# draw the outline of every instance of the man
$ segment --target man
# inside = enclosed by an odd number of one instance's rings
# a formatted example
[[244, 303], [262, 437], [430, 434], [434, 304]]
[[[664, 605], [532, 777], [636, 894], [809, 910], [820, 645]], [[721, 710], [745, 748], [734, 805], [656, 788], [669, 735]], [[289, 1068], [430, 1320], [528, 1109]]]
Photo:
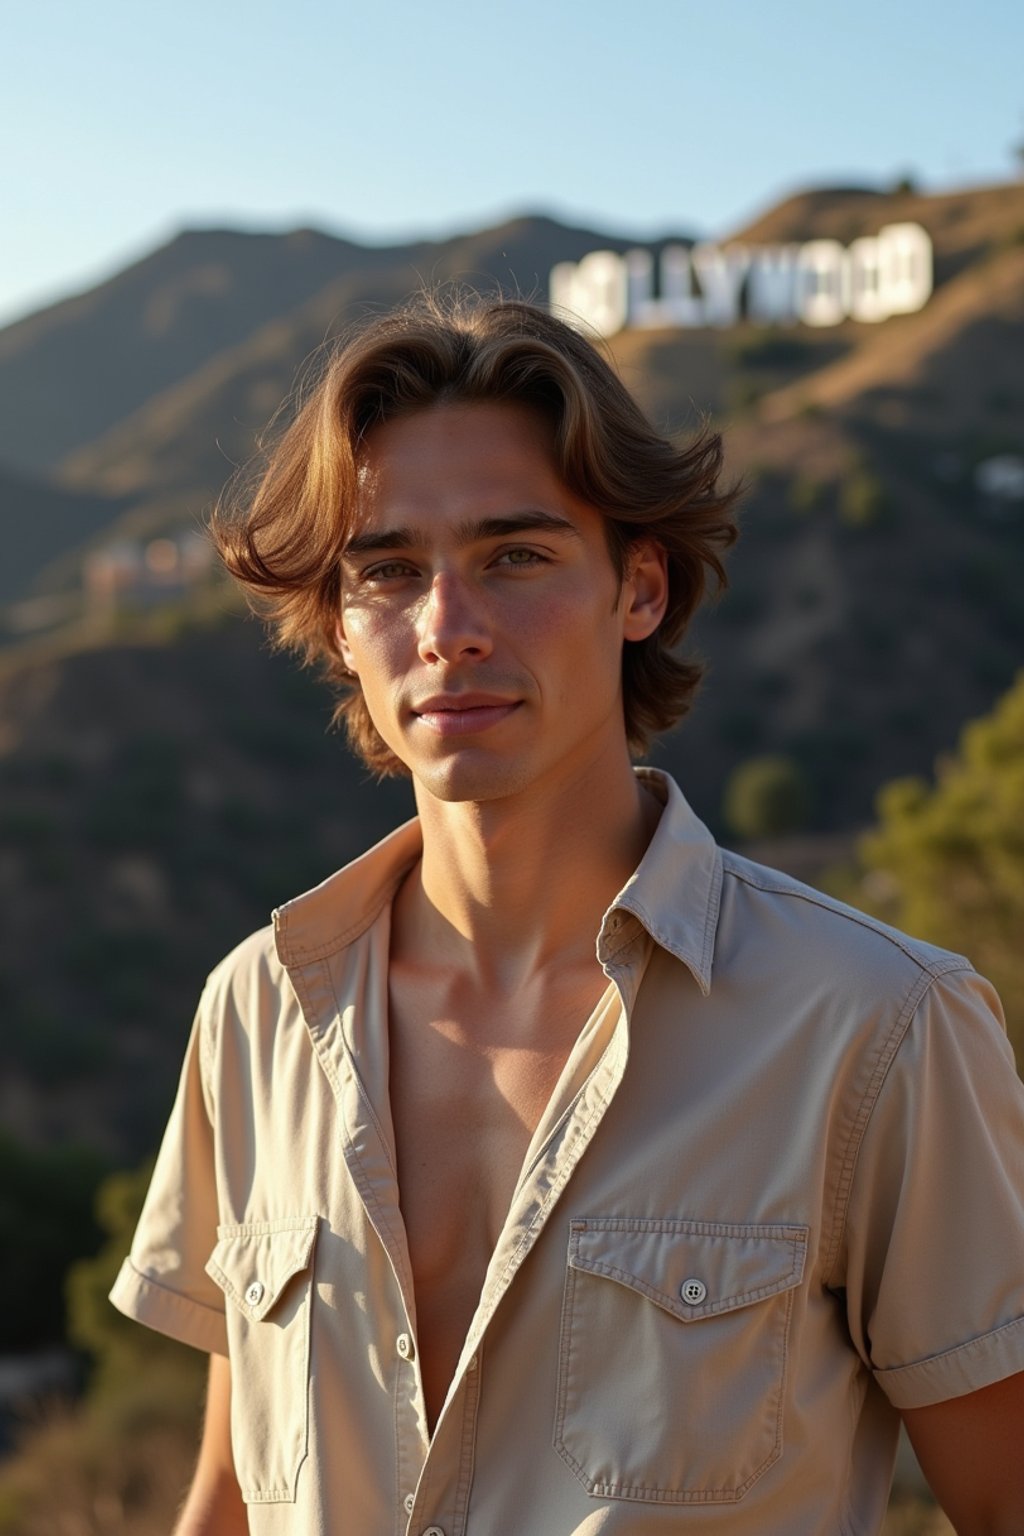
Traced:
[[281, 642], [329, 663], [352, 740], [372, 768], [411, 774], [419, 817], [275, 917], [215, 970], [206, 987], [146, 1209], [112, 1299], [128, 1314], [211, 1352], [210, 1395], [199, 1465], [178, 1531], [440, 1536], [869, 1533], [883, 1520], [900, 1413], [939, 1497], [964, 1536], [1024, 1531], [1024, 1098], [989, 990], [963, 959], [902, 936], [774, 872], [718, 849], [668, 777], [630, 762], [688, 707], [700, 670], [672, 652], [733, 535], [733, 491], [719, 489], [720, 441], [707, 431], [685, 452], [655, 434], [606, 364], [574, 330], [523, 303], [482, 303], [447, 314], [429, 303], [375, 323], [338, 355], [273, 454], [247, 517], [218, 523], [226, 561], [274, 621]]

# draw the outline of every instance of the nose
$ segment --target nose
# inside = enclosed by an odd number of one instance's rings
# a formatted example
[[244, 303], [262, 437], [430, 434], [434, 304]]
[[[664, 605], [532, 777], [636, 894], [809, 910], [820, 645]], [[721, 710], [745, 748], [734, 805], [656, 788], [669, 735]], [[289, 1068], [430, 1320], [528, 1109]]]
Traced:
[[418, 653], [422, 661], [452, 663], [465, 658], [482, 659], [491, 653], [492, 641], [483, 603], [453, 571], [443, 571], [436, 574], [425, 597], [418, 621]]

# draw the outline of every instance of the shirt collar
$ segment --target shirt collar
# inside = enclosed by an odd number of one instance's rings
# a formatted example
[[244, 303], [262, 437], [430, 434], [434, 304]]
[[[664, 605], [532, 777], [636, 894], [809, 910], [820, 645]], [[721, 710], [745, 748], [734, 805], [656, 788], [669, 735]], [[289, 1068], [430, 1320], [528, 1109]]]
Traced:
[[711, 833], [690, 807], [675, 781], [661, 770], [641, 766], [634, 771], [665, 807], [642, 861], [606, 912], [598, 938], [598, 958], [605, 964], [626, 941], [622, 931], [632, 913], [656, 942], [682, 961], [692, 973], [703, 995], [709, 995], [722, 882], [721, 855]]
[[[605, 914], [596, 943], [600, 963], [609, 963], [629, 939], [630, 916], [640, 922], [655, 941], [687, 965], [705, 996], [709, 993], [722, 878], [721, 856], [709, 831], [697, 817], [671, 776], [646, 766], [635, 771], [665, 807], [643, 859]], [[273, 915], [277, 953], [284, 966], [296, 966], [325, 957], [349, 944], [371, 925], [420, 855], [422, 840], [418, 819], [412, 819], [314, 889], [277, 908]]]

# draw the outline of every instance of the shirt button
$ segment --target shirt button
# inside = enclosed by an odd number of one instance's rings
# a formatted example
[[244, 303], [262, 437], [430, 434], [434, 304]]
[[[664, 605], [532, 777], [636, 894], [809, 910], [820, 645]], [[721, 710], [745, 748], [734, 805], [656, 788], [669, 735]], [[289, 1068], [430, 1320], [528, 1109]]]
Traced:
[[397, 1352], [401, 1358], [408, 1361], [413, 1359], [414, 1355], [414, 1346], [411, 1336], [407, 1333], [403, 1332], [398, 1337], [396, 1343]]
[[258, 1281], [253, 1281], [248, 1286], [245, 1293], [245, 1299], [248, 1304], [253, 1307], [258, 1306], [264, 1295], [264, 1285]]
[[445, 1536], [443, 1529], [437, 1526], [430, 1526], [423, 1532], [423, 1536]]
[[707, 1293], [706, 1285], [700, 1280], [696, 1278], [689, 1278], [681, 1285], [680, 1294], [684, 1302], [693, 1306], [699, 1305], [705, 1300]]
[[415, 1503], [415, 1495], [411, 1493], [406, 1495], [403, 1501], [404, 1507], [407, 1513], [411, 1514]]
[[469, 1359], [467, 1366], [467, 1370], [471, 1372], [476, 1370], [478, 1365], [478, 1357], [475, 1355]]

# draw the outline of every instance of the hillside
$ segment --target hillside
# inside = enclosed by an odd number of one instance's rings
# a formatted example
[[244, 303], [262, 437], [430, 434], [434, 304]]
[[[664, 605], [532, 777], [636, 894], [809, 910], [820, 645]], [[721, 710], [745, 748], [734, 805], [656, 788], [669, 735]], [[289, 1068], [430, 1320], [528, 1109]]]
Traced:
[[0, 1121], [8, 1133], [40, 1147], [69, 1138], [96, 1147], [121, 1162], [137, 1159], [151, 1146], [204, 975], [223, 952], [269, 918], [272, 907], [316, 882], [412, 812], [404, 784], [370, 789], [365, 775], [328, 730], [329, 702], [308, 677], [262, 651], [257, 627], [225, 613], [199, 626], [184, 620], [173, 633], [164, 621], [114, 645], [62, 653], [50, 645], [19, 661], [0, 657], [0, 904], [6, 916], [0, 935]]
[[[630, 242], [564, 226], [540, 217], [514, 220], [496, 230], [455, 236], [449, 240], [370, 246], [309, 229], [278, 235], [222, 230], [189, 230], [101, 285], [0, 330], [0, 394], [6, 402], [0, 426], [0, 459], [26, 470], [48, 472], [133, 417], [128, 437], [135, 453], [150, 428], [157, 437], [182, 425], [175, 387], [196, 380], [195, 406], [206, 426], [222, 422], [209, 414], [203, 373], [213, 363], [212, 382], [232, 369], [222, 361], [241, 348], [240, 371], [248, 344], [254, 343], [253, 361], [265, 372], [277, 354], [281, 360], [247, 423], [261, 426], [289, 388], [297, 365], [337, 326], [368, 305], [389, 304], [423, 283], [458, 277], [470, 281], [498, 281], [526, 292], [545, 291], [548, 270], [555, 261], [580, 256], [599, 243], [622, 251]], [[171, 398], [150, 420], [144, 408], [167, 393]], [[116, 454], [125, 436], [115, 436], [103, 459]], [[223, 458], [213, 463], [214, 474], [223, 474]]]
[[464, 283], [485, 290], [500, 286], [506, 291], [546, 296], [547, 273], [557, 260], [579, 258], [599, 244], [623, 251], [630, 243], [538, 218], [523, 218], [484, 232], [439, 243], [368, 253], [365, 266], [338, 276], [285, 318], [262, 326], [236, 346], [220, 353], [178, 385], [163, 391], [91, 445], [70, 456], [62, 465], [62, 479], [72, 486], [143, 498], [158, 489], [190, 490], [213, 496], [233, 466], [250, 458], [260, 432], [314, 363], [326, 341], [364, 314], [395, 305], [424, 284]]
[[68, 453], [99, 436], [149, 398], [197, 370], [213, 356], [234, 345], [277, 316], [286, 314], [365, 256], [364, 248], [316, 231], [302, 230], [283, 235], [251, 235], [229, 230], [188, 231], [92, 290], [65, 300], [0, 330], [0, 395], [6, 402], [0, 425], [0, 458], [24, 468], [48, 472]]
[[[935, 198], [858, 192], [811, 193], [796, 197], [735, 236], [751, 243], [829, 236], [844, 240], [907, 218], [925, 225], [934, 240], [937, 292], [923, 312], [878, 326], [848, 324], [820, 333], [807, 328], [781, 332], [770, 377], [763, 368], [772, 351], [766, 344], [756, 380], [737, 381], [738, 332], [622, 332], [611, 345], [629, 377], [655, 385], [656, 407], [676, 425], [686, 417], [691, 399], [727, 411], [752, 392], [781, 391], [779, 414], [805, 409], [823, 389], [822, 405], [830, 404], [835, 370], [849, 381], [844, 398], [877, 390], [905, 344], [923, 356], [942, 318], [949, 333], [975, 326], [968, 369], [952, 362], [952, 377], [966, 380], [943, 424], [962, 406], [978, 367], [996, 365], [1000, 377], [987, 392], [1007, 418], [1014, 409], [1013, 388], [1001, 379], [1015, 370], [1016, 349], [981, 331], [992, 256], [1005, 256], [996, 287], [1005, 286], [1004, 307], [1014, 310], [1016, 242], [1024, 229], [1024, 188], [1016, 186]], [[374, 263], [342, 274], [281, 320], [260, 327], [139, 407], [109, 432], [65, 460], [62, 473], [69, 485], [140, 497], [173, 487], [212, 497], [233, 465], [249, 458], [259, 433], [294, 387], [301, 366], [333, 333], [369, 308], [392, 304], [424, 281], [443, 282], [455, 279], [543, 294], [547, 273], [556, 260], [575, 260], [595, 247], [624, 250], [628, 243], [589, 231], [568, 230], [550, 220], [524, 219], [491, 231], [427, 247], [375, 253]], [[909, 380], [901, 427], [932, 421], [928, 396]], [[969, 409], [986, 410], [986, 391], [974, 391]], [[944, 292], [962, 274], [973, 274], [951, 299]]]
[[75, 492], [0, 465], [0, 605], [29, 597], [42, 573], [70, 549], [79, 549], [102, 530], [109, 528], [124, 509], [124, 501], [92, 492]]
[[858, 423], [900, 431], [910, 429], [933, 442], [948, 444], [951, 436], [990, 442], [994, 452], [1002, 439], [1016, 443], [1024, 409], [1024, 376], [1021, 365], [1024, 343], [1024, 237], [1019, 243], [998, 247], [946, 283], [922, 314], [894, 319], [847, 354], [817, 371], [811, 379], [779, 389], [762, 406], [761, 417], [772, 424], [814, 408], [839, 413]]

